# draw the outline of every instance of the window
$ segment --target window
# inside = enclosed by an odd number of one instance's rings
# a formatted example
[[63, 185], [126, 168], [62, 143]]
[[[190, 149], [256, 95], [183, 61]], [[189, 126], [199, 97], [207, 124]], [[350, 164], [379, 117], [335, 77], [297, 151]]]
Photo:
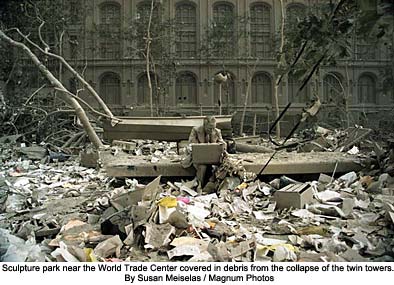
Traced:
[[120, 89], [120, 79], [118, 75], [114, 73], [108, 73], [103, 75], [100, 81], [100, 95], [107, 104], [120, 104], [120, 96], [121, 98]]
[[253, 77], [252, 82], [251, 91], [251, 95], [252, 103], [261, 103], [272, 104], [272, 97], [273, 93], [272, 89], [273, 89], [271, 77], [268, 75], [264, 73], [258, 73]]
[[251, 17], [250, 21], [251, 27], [251, 50], [252, 56], [257, 57], [263, 57], [267, 58], [272, 56], [272, 47], [271, 24], [271, 7], [266, 4], [256, 4], [251, 7]]
[[120, 58], [120, 47], [121, 43], [120, 38], [120, 28], [121, 24], [120, 19], [121, 19], [120, 6], [114, 3], [104, 3], [100, 8], [100, 19], [99, 42], [99, 53], [101, 58], [112, 59], [116, 59]]
[[341, 85], [343, 81], [342, 82], [342, 77], [338, 74], [329, 74], [324, 77], [323, 84], [323, 103], [332, 103], [336, 104], [341, 102], [344, 95], [343, 92]]
[[[222, 83], [221, 90], [221, 98], [222, 96], [221, 103], [222, 107], [223, 107], [236, 104], [235, 103], [235, 89], [234, 76], [230, 74], [230, 77], [226, 82]], [[214, 98], [215, 104], [219, 104], [220, 90], [220, 84], [215, 81], [214, 86]], [[226, 72], [221, 72], [224, 73]]]
[[178, 56], [184, 58], [190, 58], [195, 57], [197, 44], [196, 41], [196, 9], [194, 5], [185, 3], [187, 4], [181, 4], [176, 7], [176, 16], [177, 32], [176, 51]]
[[371, 75], [365, 74], [361, 76], [360, 77], [358, 81], [358, 95], [359, 103], [366, 103], [375, 104], [376, 102], [376, 84], [375, 80]]
[[[150, 103], [150, 96], [149, 89], [148, 78], [146, 74], [144, 74], [139, 77], [138, 82], [137, 99], [137, 103], [140, 105], [149, 105]], [[152, 93], [153, 99], [152, 97], [153, 104], [156, 104], [157, 100], [157, 88], [156, 79], [155, 75], [151, 73], [150, 75], [152, 88]]]
[[234, 55], [235, 45], [234, 47], [235, 42], [234, 19], [235, 19], [234, 10], [232, 5], [227, 3], [217, 3], [213, 8], [213, 34], [214, 36], [212, 40], [213, 50], [214, 56], [219, 57], [230, 57]]
[[299, 92], [299, 88], [301, 87], [302, 83], [302, 81], [301, 81], [293, 75], [289, 75], [288, 80], [288, 92], [289, 102], [296, 103], [305, 103], [308, 99], [308, 86], [305, 86], [302, 91]]
[[182, 104], [197, 105], [197, 84], [196, 79], [194, 75], [189, 73], [185, 73], [180, 75], [179, 75], [176, 80], [176, 99], [177, 105]]

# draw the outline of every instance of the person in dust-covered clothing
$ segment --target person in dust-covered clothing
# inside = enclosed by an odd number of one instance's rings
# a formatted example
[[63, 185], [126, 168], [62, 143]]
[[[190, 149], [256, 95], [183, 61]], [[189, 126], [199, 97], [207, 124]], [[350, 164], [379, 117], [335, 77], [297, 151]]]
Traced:
[[[216, 128], [216, 120], [214, 116], [208, 116], [204, 118], [202, 126], [193, 127], [189, 136], [188, 142], [191, 144], [200, 143], [220, 143], [224, 144], [226, 149], [226, 144], [222, 137], [220, 129]], [[205, 185], [207, 181], [206, 180], [206, 174], [208, 165], [200, 164], [192, 164], [196, 169], [197, 173], [196, 174], [199, 184], [198, 188], [198, 192], [201, 193], [202, 189]], [[183, 166], [186, 167], [191, 166], [191, 153], [188, 153], [189, 157], [183, 161]]]

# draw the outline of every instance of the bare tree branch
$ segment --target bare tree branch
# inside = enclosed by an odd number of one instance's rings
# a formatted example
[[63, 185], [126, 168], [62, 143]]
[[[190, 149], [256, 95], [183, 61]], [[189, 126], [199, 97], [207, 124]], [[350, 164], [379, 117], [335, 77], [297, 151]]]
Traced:
[[[3, 40], [9, 44], [13, 46], [21, 49], [27, 54], [43, 75], [50, 81], [53, 86], [58, 88], [62, 90], [67, 90], [63, 85], [48, 69], [29, 48], [29, 47], [22, 43], [14, 40], [8, 36], [0, 29], [0, 40]], [[90, 140], [96, 148], [100, 148], [105, 147], [101, 141], [90, 123], [88, 118], [85, 112], [81, 106], [76, 99], [71, 96], [67, 95], [66, 91], [61, 93], [61, 99], [70, 105], [75, 111], [77, 116], [81, 122], [85, 130], [88, 135]]]
[[77, 78], [95, 99], [96, 99], [100, 106], [108, 116], [113, 117], [115, 117], [114, 116], [108, 107], [102, 99], [87, 81], [68, 63], [63, 57], [45, 50], [44, 50], [38, 45], [31, 40], [18, 29], [14, 28], [13, 30], [17, 31], [18, 34], [23, 37], [26, 41], [45, 55], [52, 57], [62, 62], [65, 67], [71, 72], [73, 76]]

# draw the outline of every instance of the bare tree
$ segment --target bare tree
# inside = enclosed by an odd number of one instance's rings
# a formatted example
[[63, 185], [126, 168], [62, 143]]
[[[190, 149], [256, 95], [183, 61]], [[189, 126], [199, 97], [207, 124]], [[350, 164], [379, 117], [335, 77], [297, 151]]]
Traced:
[[150, 114], [152, 117], [154, 113], [153, 110], [153, 94], [151, 77], [150, 70], [151, 46], [152, 40], [151, 35], [151, 31], [152, 19], [154, 8], [154, 4], [155, 0], [151, 0], [151, 5], [149, 15], [148, 27], [147, 28], [145, 40], [145, 50], [146, 48], [145, 58], [146, 70], [148, 82], [149, 97], [150, 105]]
[[[282, 68], [282, 64], [284, 60], [282, 60], [282, 57], [284, 57], [283, 52], [284, 47], [285, 43], [285, 9], [284, 5], [283, 0], [280, 0], [281, 11], [280, 16], [281, 14], [280, 35], [280, 44], [279, 53], [281, 57], [277, 64], [277, 68], [280, 69]], [[278, 119], [280, 111], [279, 108], [279, 89], [281, 81], [281, 76], [282, 75], [278, 74], [276, 76], [274, 90], [274, 98], [275, 114]], [[280, 129], [280, 121], [278, 121], [276, 128], [276, 135], [279, 139], [281, 134]]]
[[[60, 98], [68, 104], [74, 109], [76, 114], [88, 136], [90, 140], [96, 148], [102, 148], [103, 144], [100, 139], [96, 133], [89, 120], [86, 113], [78, 101], [76, 96], [71, 93], [42, 62], [34, 52], [25, 44], [21, 42], [15, 40], [10, 37], [4, 33], [4, 31], [0, 30], [0, 40], [4, 41], [12, 46], [20, 49], [32, 60], [34, 64], [40, 71], [49, 81], [53, 87], [60, 91]], [[39, 46], [31, 42], [33, 46], [37, 47]], [[28, 39], [25, 35], [23, 39]], [[62, 58], [66, 64], [66, 61], [61, 57], [59, 58]]]

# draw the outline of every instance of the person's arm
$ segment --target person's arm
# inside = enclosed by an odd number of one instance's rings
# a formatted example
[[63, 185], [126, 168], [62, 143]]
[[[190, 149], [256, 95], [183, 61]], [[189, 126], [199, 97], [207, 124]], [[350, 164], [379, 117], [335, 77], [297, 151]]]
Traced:
[[188, 139], [189, 143], [199, 143], [198, 139], [197, 130], [193, 127]]
[[215, 142], [222, 144], [224, 144], [224, 149], [226, 152], [227, 148], [227, 145], [225, 141], [223, 140], [222, 136], [221, 131], [220, 129], [216, 129], [217, 135], [217, 141]]
[[217, 135], [217, 143], [225, 143], [225, 142], [222, 137], [221, 131], [220, 129], [216, 129]]

